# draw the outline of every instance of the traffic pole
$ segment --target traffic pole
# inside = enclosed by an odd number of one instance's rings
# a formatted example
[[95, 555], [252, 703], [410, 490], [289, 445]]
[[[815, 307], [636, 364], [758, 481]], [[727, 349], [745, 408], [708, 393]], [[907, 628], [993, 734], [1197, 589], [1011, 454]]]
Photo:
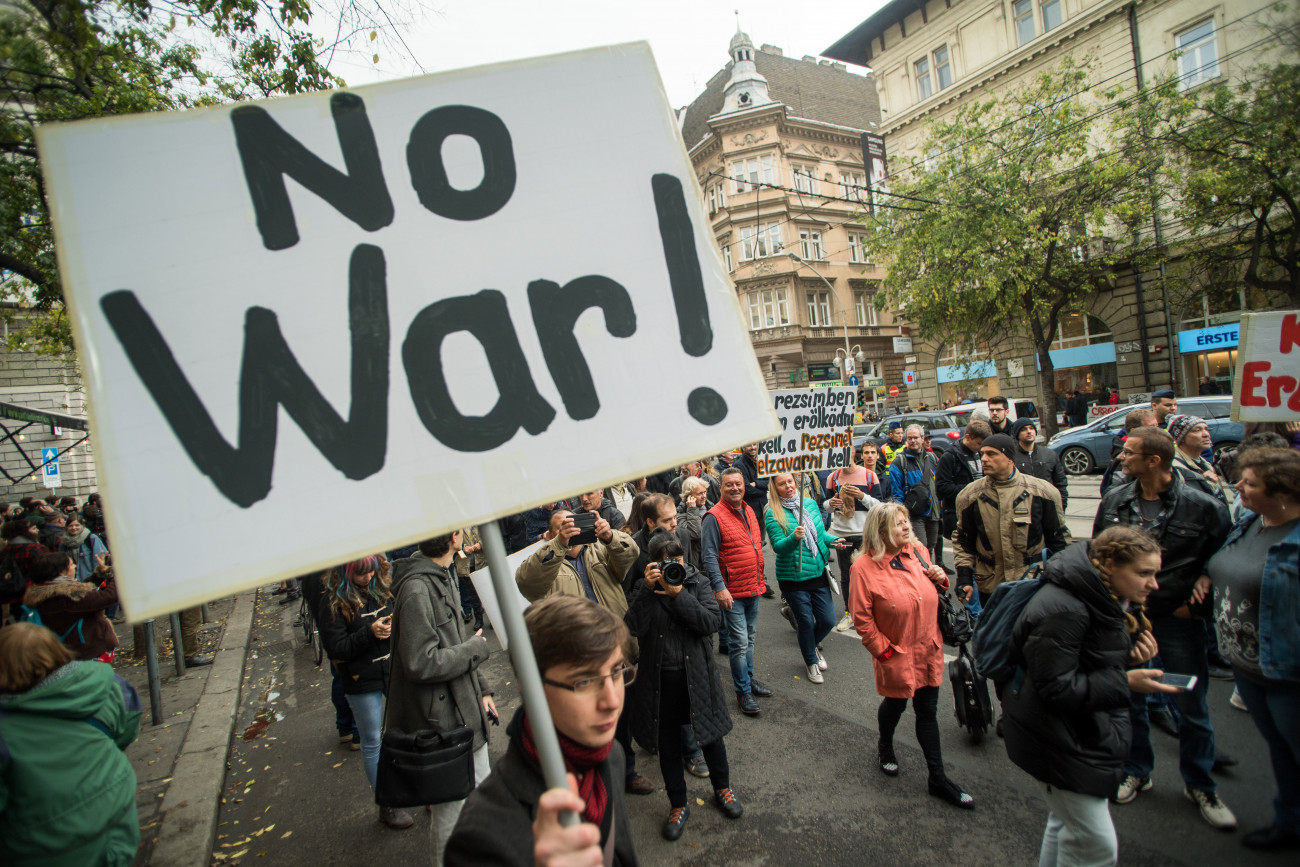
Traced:
[[[500, 611], [501, 624], [493, 624], [505, 632], [511, 658], [533, 734], [544, 779], [548, 789], [568, 789], [566, 770], [537, 663], [518, 601], [518, 589], [507, 563], [505, 549], [499, 526], [494, 521], [480, 525], [479, 529]], [[578, 816], [571, 811], [561, 811], [559, 818], [561, 825], [572, 826], [578, 824]]]
[[146, 662], [152, 724], [156, 726], [162, 724], [162, 707], [160, 681], [156, 651], [155, 634], [155, 620], [151, 618], [145, 622], [145, 642]]
[[184, 676], [186, 669], [183, 642], [183, 634], [178, 611], [169, 614], [172, 634], [174, 663], [177, 676]]

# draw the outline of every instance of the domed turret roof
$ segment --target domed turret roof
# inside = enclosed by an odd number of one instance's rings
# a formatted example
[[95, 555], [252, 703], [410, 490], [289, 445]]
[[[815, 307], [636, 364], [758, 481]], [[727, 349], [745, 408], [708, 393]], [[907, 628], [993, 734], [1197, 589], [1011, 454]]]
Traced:
[[753, 43], [749, 36], [738, 28], [737, 32], [732, 38], [729, 45], [729, 52], [734, 52], [738, 47], [747, 46], [753, 48]]

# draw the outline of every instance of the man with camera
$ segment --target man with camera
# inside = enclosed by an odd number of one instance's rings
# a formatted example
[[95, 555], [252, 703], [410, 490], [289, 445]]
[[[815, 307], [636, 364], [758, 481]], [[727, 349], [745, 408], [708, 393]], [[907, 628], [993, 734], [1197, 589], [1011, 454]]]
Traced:
[[[553, 513], [544, 539], [548, 542], [519, 564], [516, 581], [520, 591], [530, 603], [555, 595], [575, 596], [592, 600], [622, 620], [627, 611], [627, 600], [622, 581], [640, 553], [637, 543], [627, 534], [610, 526], [609, 522], [594, 513], [576, 514], [560, 508]], [[626, 761], [625, 790], [633, 794], [650, 794], [654, 789], [653, 783], [637, 772], [625, 713], [620, 716], [616, 737], [624, 750]], [[635, 658], [635, 642], [633, 642], [633, 662]]]
[[604, 489], [598, 489], [592, 492], [582, 494], [579, 499], [580, 507], [575, 514], [594, 513], [604, 519], [611, 527], [622, 528], [626, 522], [626, 518], [611, 499], [606, 497]]

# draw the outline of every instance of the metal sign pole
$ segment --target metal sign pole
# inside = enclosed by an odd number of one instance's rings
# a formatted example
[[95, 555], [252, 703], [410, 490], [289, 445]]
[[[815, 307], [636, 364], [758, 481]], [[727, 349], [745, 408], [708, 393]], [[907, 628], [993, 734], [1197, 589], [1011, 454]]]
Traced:
[[[496, 521], [480, 525], [479, 530], [500, 610], [501, 623], [495, 625], [506, 633], [511, 658], [532, 730], [546, 787], [568, 789], [565, 766], [534, 653], [517, 599], [518, 592], [513, 574], [508, 567], [503, 539]], [[578, 816], [570, 811], [562, 811], [559, 818], [562, 825], [570, 826], [578, 824]]]
[[[797, 526], [802, 526], [803, 514], [803, 499], [805, 476], [803, 472], [795, 474], [798, 481], [797, 489], [798, 511], [797, 515], [798, 521]], [[802, 574], [803, 545], [801, 540], [797, 547], [797, 561], [799, 573]]]

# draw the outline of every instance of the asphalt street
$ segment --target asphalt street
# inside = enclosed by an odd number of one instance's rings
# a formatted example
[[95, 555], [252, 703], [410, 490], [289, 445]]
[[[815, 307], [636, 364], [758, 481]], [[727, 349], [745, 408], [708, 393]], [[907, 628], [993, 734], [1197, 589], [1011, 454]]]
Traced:
[[[629, 796], [629, 814], [642, 864], [777, 865], [939, 864], [998, 865], [1034, 863], [1047, 812], [1035, 781], [1008, 761], [1001, 740], [991, 736], [976, 744], [956, 725], [950, 688], [942, 688], [939, 722], [949, 776], [977, 798], [975, 811], [961, 811], [927, 795], [924, 763], [907, 715], [895, 738], [903, 773], [895, 779], [882, 776], [875, 763], [877, 698], [869, 657], [854, 633], [832, 633], [824, 643], [830, 667], [821, 686], [807, 682], [792, 629], [779, 614], [779, 600], [764, 600], [758, 628], [756, 674], [777, 692], [752, 719], [731, 708], [734, 727], [726, 739], [733, 787], [745, 807], [744, 817], [731, 822], [711, 805], [709, 782], [687, 776], [693, 811], [682, 840], [669, 844], [658, 834], [668, 806], [656, 757], [637, 750], [638, 769], [661, 787], [651, 796]], [[358, 754], [337, 741], [327, 668], [315, 666], [292, 622], [297, 605], [281, 606], [264, 590], [259, 599], [212, 864], [252, 863], [312, 867], [370, 864], [421, 865], [427, 862], [428, 818], [421, 810], [412, 829], [394, 832], [379, 824]], [[1240, 835], [1211, 829], [1182, 794], [1175, 739], [1156, 732], [1155, 788], [1128, 806], [1111, 806], [1120, 837], [1121, 863], [1143, 865], [1249, 865], [1279, 862], [1241, 847]], [[1211, 709], [1220, 748], [1240, 760], [1237, 767], [1218, 776], [1221, 796], [1248, 830], [1270, 822], [1274, 787], [1265, 749], [1247, 715], [1228, 705], [1232, 684], [1215, 681], [1210, 685]], [[520, 704], [515, 678], [506, 654], [497, 652], [484, 667], [506, 720]], [[1085, 484], [1096, 487], [1096, 476], [1078, 481], [1081, 524]], [[505, 749], [504, 730], [490, 745], [494, 758]], [[726, 683], [726, 658], [718, 657]]]

